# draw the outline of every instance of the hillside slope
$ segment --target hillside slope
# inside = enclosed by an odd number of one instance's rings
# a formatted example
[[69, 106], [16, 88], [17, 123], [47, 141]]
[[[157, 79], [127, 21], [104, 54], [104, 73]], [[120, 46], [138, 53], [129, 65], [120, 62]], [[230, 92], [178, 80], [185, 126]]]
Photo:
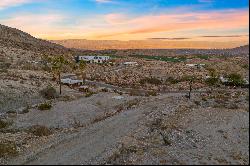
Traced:
[[62, 46], [55, 44], [49, 42], [44, 40], [38, 39], [28, 34], [17, 29], [8, 27], [0, 24], [0, 114], [4, 112], [11, 111], [15, 110], [24, 106], [35, 104], [43, 101], [43, 97], [39, 94], [40, 90], [50, 85], [57, 87], [56, 82], [52, 80], [53, 77], [49, 67], [48, 68], [46, 57], [49, 56], [62, 55], [68, 59], [72, 61], [72, 56], [77, 52], [76, 50], [68, 49]]
[[60, 45], [52, 43], [51, 42], [35, 38], [29, 34], [17, 29], [5, 26], [0, 24], [0, 46], [11, 48], [15, 48], [25, 50], [32, 51], [37, 53], [52, 54], [63, 54], [72, 52], [72, 50], [66, 48]]

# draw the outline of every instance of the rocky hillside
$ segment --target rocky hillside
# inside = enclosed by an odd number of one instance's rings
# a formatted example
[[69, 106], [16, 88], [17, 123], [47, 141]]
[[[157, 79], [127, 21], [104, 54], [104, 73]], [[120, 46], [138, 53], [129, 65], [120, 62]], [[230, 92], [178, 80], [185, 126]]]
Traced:
[[72, 52], [72, 50], [66, 48], [60, 45], [52, 43], [51, 42], [35, 38], [29, 34], [17, 29], [5, 26], [0, 24], [0, 46], [11, 48], [15, 48], [25, 50], [32, 51], [37, 53], [50, 54], [64, 54]]
[[245, 45], [243, 46], [237, 47], [233, 49], [231, 49], [232, 51], [238, 53], [236, 52], [243, 54], [248, 54], [249, 56], [249, 45]]
[[72, 60], [72, 58], [77, 51], [76, 50], [68, 49], [62, 46], [55, 44], [49, 42], [44, 40], [38, 39], [26, 33], [19, 30], [2, 25], [0, 25], [0, 114], [4, 112], [10, 111], [14, 111], [18, 109], [28, 105], [32, 105], [40, 102], [44, 100], [40, 94], [40, 90], [50, 85], [55, 85], [53, 86], [57, 88], [56, 83], [52, 78], [46, 57], [50, 56], [61, 55], [65, 56], [67, 59]]

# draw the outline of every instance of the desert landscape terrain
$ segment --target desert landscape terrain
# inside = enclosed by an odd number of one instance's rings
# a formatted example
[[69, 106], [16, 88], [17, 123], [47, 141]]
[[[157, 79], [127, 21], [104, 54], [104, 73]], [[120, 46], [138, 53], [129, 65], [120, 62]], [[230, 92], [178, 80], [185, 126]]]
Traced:
[[[20, 165], [39, 164], [70, 164], [85, 165], [90, 164], [135, 165], [148, 164], [152, 165], [207, 164], [234, 164], [249, 165], [249, 45], [225, 49], [125, 49], [87, 50], [77, 45], [63, 45], [59, 42], [52, 42], [39, 39], [17, 29], [0, 25], [0, 163], [9, 165], [14, 164]], [[74, 59], [78, 56], [111, 56], [110, 63], [97, 64], [93, 63], [88, 63], [83, 66]], [[84, 79], [84, 85], [61, 85], [61, 77], [72, 74], [76, 76], [78, 80]], [[135, 62], [128, 66], [126, 62]]]

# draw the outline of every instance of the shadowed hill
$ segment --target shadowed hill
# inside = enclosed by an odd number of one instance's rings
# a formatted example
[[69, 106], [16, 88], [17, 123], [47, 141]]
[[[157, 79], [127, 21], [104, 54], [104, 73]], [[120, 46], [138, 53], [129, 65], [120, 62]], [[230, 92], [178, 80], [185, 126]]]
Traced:
[[16, 48], [24, 50], [31, 51], [38, 53], [47, 54], [68, 54], [74, 52], [72, 49], [69, 49], [57, 44], [49, 42], [49, 41], [38, 39], [34, 37], [29, 34], [17, 29], [5, 26], [0, 24], [0, 46], [11, 48]]

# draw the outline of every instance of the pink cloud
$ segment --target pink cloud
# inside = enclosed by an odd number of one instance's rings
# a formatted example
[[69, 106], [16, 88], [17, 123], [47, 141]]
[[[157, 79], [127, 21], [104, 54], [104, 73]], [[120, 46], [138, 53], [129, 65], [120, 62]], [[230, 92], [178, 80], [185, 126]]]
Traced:
[[111, 24], [115, 24], [119, 27], [120, 24], [120, 30], [116, 29], [109, 33], [103, 34], [96, 36], [100, 38], [105, 38], [118, 36], [123, 35], [129, 35], [142, 34], [162, 32], [169, 32], [173, 31], [174, 32], [180, 30], [194, 30], [199, 29], [208, 30], [215, 29], [213, 30], [225, 29], [223, 30], [230, 29], [245, 28], [249, 26], [249, 20], [248, 11], [233, 10], [229, 11], [214, 12], [204, 13], [196, 13], [174, 14], [150, 15], [130, 19], [125, 17], [126, 16], [119, 14], [114, 14], [105, 16], [107, 22]]

